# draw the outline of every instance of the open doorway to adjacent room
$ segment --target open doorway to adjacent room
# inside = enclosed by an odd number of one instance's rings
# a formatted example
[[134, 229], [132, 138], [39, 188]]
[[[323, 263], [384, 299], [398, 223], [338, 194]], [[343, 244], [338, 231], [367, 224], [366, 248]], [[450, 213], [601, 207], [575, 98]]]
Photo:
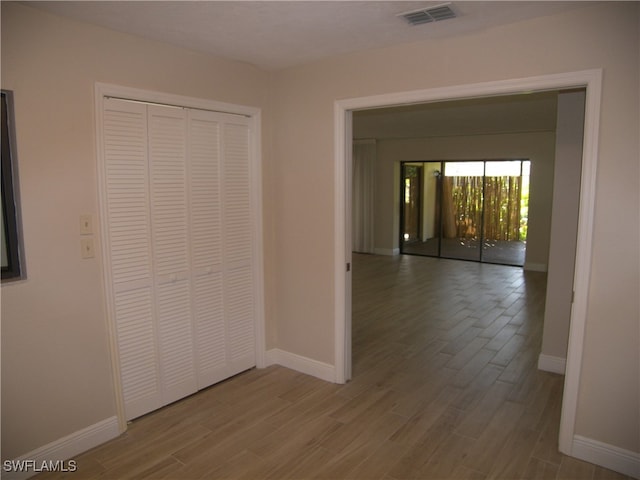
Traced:
[[[405, 233], [400, 218], [403, 195], [421, 197], [426, 175], [424, 160], [440, 161], [439, 175], [445, 176], [443, 162], [455, 162], [461, 159], [479, 158], [516, 160], [520, 162], [520, 177], [528, 171], [525, 161], [531, 161], [531, 193], [525, 238], [529, 245], [524, 269], [517, 269], [522, 274], [545, 275], [546, 263], [543, 269], [528, 258], [541, 244], [534, 231], [548, 233], [540, 235], [558, 246], [572, 237], [575, 241], [561, 257], [572, 262], [562, 269], [572, 274], [563, 281], [569, 288], [552, 288], [553, 295], [571, 303], [571, 313], [562, 317], [571, 325], [566, 356], [561, 368], [539, 367], [547, 372], [565, 373], [559, 422], [554, 424], [558, 431], [558, 445], [561, 452], [569, 454], [573, 440], [588, 288], [590, 275], [591, 231], [593, 212], [599, 105], [598, 98], [601, 86], [601, 70], [515, 80], [350, 99], [336, 102], [335, 116], [336, 152], [336, 303], [336, 378], [339, 383], [347, 380], [367, 382], [361, 370], [362, 364], [357, 365], [358, 374], [352, 375], [352, 358], [362, 354], [363, 338], [356, 323], [362, 316], [359, 308], [362, 291], [356, 283], [355, 270], [359, 276], [362, 265], [351, 265], [356, 260], [386, 261], [394, 264], [389, 278], [397, 278], [400, 273], [412, 275], [434, 269], [415, 269], [412, 260], [442, 263], [438, 259], [401, 255], [398, 242], [408, 232], [410, 240], [417, 240], [424, 230], [422, 213], [416, 208], [405, 214], [414, 216]], [[513, 152], [485, 156], [475, 147], [489, 144], [483, 140], [487, 124], [474, 119], [466, 107], [486, 102], [501, 110], [513, 106], [512, 101], [544, 100], [547, 95], [556, 96], [557, 92], [584, 95], [582, 101], [563, 102], [573, 104], [565, 111], [573, 118], [583, 117], [572, 123], [571, 136], [579, 131], [579, 138], [572, 138], [572, 157], [577, 158], [577, 171], [572, 171], [562, 182], [563, 174], [554, 176], [554, 164], [539, 159], [548, 153], [540, 150], [542, 136], [554, 135], [553, 131], [527, 128], [535, 141], [529, 142], [533, 149], [531, 157], [509, 141], [525, 130], [519, 129], [508, 135], [502, 129], [490, 138], [492, 145], [500, 137], [499, 147]], [[356, 255], [353, 240], [356, 235], [352, 232], [351, 209], [358, 202], [352, 197], [353, 189], [352, 149], [354, 139], [367, 139], [375, 143], [375, 154], [371, 160], [380, 169], [373, 179], [374, 200], [370, 203], [375, 206], [373, 255]], [[393, 283], [382, 287], [384, 292], [401, 295], [403, 301], [397, 309], [385, 303], [375, 307], [369, 303], [368, 308], [391, 319], [393, 324], [375, 327], [373, 333], [385, 333], [380, 339], [384, 346], [393, 344], [386, 334], [394, 330], [399, 314], [408, 310], [407, 299], [424, 297], [413, 295]], [[379, 111], [384, 114], [386, 131], [393, 129], [383, 142], [375, 132], [362, 136], [357, 134], [356, 115], [359, 122], [372, 123]], [[516, 384], [523, 378], [537, 378], [535, 354], [515, 348], [516, 356], [504, 370], [527, 365], [532, 375], [519, 375]], [[475, 342], [479, 344], [487, 340], [477, 330], [484, 327], [471, 321], [482, 312], [474, 310], [467, 320], [463, 319], [456, 337], [476, 333]], [[551, 234], [551, 206], [568, 203], [550, 192], [572, 197], [571, 211], [562, 217], [561, 228], [555, 223]], [[433, 121], [410, 130], [416, 124], [415, 116], [422, 113], [422, 105], [433, 106]], [[413, 172], [408, 191], [400, 193], [406, 185], [400, 181], [404, 162], [421, 168]], [[455, 364], [456, 353], [446, 361], [449, 369], [470, 367], [497, 364], [494, 357], [486, 363], [477, 363], [472, 358], [463, 366]], [[450, 118], [459, 122], [451, 133], [443, 132], [442, 114], [445, 106]], [[487, 271], [496, 268], [514, 269], [506, 266], [482, 266], [469, 262], [459, 262], [459, 269], [476, 268]], [[539, 311], [536, 322], [538, 334], [530, 341], [534, 352], [539, 351], [542, 316]], [[377, 268], [362, 276], [367, 282], [379, 280], [383, 271]], [[503, 328], [516, 329], [514, 337], [519, 340], [525, 333], [525, 324], [509, 326], [509, 320]], [[525, 124], [541, 117], [521, 112], [513, 118]], [[478, 128], [465, 137], [460, 134], [460, 124]], [[548, 139], [552, 157], [558, 139]], [[434, 226], [442, 223], [442, 212], [436, 224], [437, 209], [434, 205]], [[543, 293], [536, 303], [546, 312]], [[432, 345], [440, 354], [448, 346], [442, 344]], [[494, 352], [486, 345], [479, 350], [488, 356]], [[417, 331], [406, 331], [405, 339], [415, 338]], [[403, 118], [394, 115], [400, 107], [408, 115]], [[448, 283], [459, 289], [467, 288], [460, 282]], [[489, 297], [489, 301], [502, 302], [503, 296]], [[474, 228], [484, 229], [484, 218]], [[444, 319], [461, 320], [446, 313]], [[491, 285], [486, 279], [478, 281], [480, 285]], [[437, 320], [444, 310], [430, 317]], [[425, 140], [418, 138], [426, 133], [431, 136]], [[431, 300], [430, 289], [422, 290]], [[540, 354], [537, 362], [540, 366], [544, 355]], [[556, 110], [551, 115], [555, 127]], [[430, 337], [433, 343], [444, 339]], [[456, 174], [451, 177], [464, 177], [469, 175]], [[352, 312], [354, 318], [352, 343]], [[484, 119], [496, 117], [485, 114]], [[436, 326], [434, 331], [443, 332]]]

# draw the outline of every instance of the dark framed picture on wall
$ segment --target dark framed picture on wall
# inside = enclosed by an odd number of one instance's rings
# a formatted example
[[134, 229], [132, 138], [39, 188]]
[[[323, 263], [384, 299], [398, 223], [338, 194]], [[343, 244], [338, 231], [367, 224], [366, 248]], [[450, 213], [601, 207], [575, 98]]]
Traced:
[[24, 260], [22, 246], [17, 169], [16, 142], [13, 109], [13, 92], [6, 90], [1, 90], [1, 155], [2, 193], [1, 197], [2, 207], [1, 254], [1, 275], [2, 281], [14, 280], [24, 278]]

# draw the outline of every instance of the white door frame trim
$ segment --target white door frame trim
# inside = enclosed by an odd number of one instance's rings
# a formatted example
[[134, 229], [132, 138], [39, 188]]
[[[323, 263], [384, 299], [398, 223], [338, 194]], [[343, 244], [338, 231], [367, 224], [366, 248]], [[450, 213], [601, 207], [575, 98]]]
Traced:
[[574, 283], [575, 294], [571, 312], [570, 328], [559, 438], [559, 451], [568, 455], [572, 454], [575, 432], [575, 426], [588, 300], [588, 290], [590, 282], [596, 181], [602, 77], [602, 69], [581, 71], [420, 90], [338, 100], [334, 104], [334, 155], [335, 260], [335, 361], [337, 383], [344, 383], [351, 378], [351, 273], [345, 266], [351, 262], [351, 200], [351, 114], [355, 110], [470, 98], [528, 93], [540, 91], [586, 87], [585, 116], [578, 229]]
[[[253, 175], [251, 179], [251, 202], [258, 207], [254, 211], [253, 226], [254, 252], [253, 273], [256, 279], [254, 292], [256, 309], [255, 331], [256, 367], [265, 368], [266, 343], [265, 326], [263, 252], [262, 173], [261, 132], [261, 110], [256, 107], [245, 106], [192, 97], [171, 94], [104, 83], [95, 82], [95, 100], [98, 200], [102, 245], [108, 245], [105, 236], [107, 230], [106, 219], [102, 212], [102, 206], [106, 201], [106, 192], [104, 192], [104, 169], [103, 124], [102, 114], [104, 99], [108, 97], [189, 108], [208, 110], [250, 117], [250, 158]], [[101, 258], [106, 302], [107, 323], [116, 409], [120, 433], [126, 430], [126, 421], [120, 371], [114, 315], [112, 308], [113, 293], [111, 289], [108, 274], [110, 259], [106, 248], [102, 248]]]

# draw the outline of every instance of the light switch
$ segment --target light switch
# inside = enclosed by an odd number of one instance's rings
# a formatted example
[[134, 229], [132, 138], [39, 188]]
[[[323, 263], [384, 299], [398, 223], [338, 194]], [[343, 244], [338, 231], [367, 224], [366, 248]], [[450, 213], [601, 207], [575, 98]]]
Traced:
[[95, 258], [94, 244], [92, 236], [87, 238], [81, 238], [81, 255], [83, 259]]
[[92, 215], [87, 214], [85, 215], [81, 215], [80, 218], [80, 233], [83, 234], [93, 234]]

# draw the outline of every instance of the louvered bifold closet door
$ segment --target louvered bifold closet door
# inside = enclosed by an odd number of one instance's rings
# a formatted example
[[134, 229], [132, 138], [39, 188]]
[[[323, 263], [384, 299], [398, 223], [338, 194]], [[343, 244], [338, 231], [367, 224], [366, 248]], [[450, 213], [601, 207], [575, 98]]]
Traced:
[[148, 105], [149, 151], [153, 256], [156, 292], [157, 336], [163, 394], [163, 402], [167, 404], [197, 391], [195, 363], [194, 336], [192, 321], [191, 274], [189, 244], [189, 228], [187, 144], [187, 125], [186, 110], [179, 108]]
[[250, 185], [251, 175], [249, 159], [249, 137], [248, 118], [214, 112], [191, 110], [189, 114], [189, 137], [191, 168], [191, 227], [198, 376], [198, 387], [202, 388], [255, 366], [254, 301], [252, 210]]
[[247, 117], [200, 110], [104, 99], [103, 122], [104, 163], [103, 174], [107, 247], [107, 275], [111, 300], [110, 311], [115, 320], [116, 338], [126, 419], [132, 419], [255, 366], [255, 319], [254, 236], [255, 212], [251, 188], [250, 121]]
[[253, 249], [254, 245], [252, 227], [254, 223], [254, 214], [251, 197], [252, 172], [249, 152], [250, 138], [249, 120], [243, 117], [225, 116], [222, 136], [223, 212], [223, 223], [224, 285], [223, 290], [226, 322], [228, 326], [227, 338], [229, 366], [232, 370], [241, 371], [255, 365], [255, 309], [253, 263], [254, 256]]
[[109, 260], [106, 266], [110, 278], [111, 308], [115, 323], [122, 390], [127, 420], [163, 406], [158, 352], [156, 343], [155, 302], [152, 261], [152, 248], [147, 140], [147, 109], [144, 105], [112, 99], [105, 99], [103, 113], [103, 136], [104, 150], [103, 183], [106, 203], [103, 207], [106, 217], [106, 253]]
[[223, 303], [222, 256], [221, 155], [221, 144], [220, 137], [221, 125], [219, 114], [212, 112], [191, 110], [189, 114], [189, 140], [191, 185], [190, 192], [191, 222], [191, 244], [194, 291], [194, 319], [196, 343], [196, 365], [198, 376], [198, 388], [203, 388], [228, 377], [227, 369], [226, 329]]

